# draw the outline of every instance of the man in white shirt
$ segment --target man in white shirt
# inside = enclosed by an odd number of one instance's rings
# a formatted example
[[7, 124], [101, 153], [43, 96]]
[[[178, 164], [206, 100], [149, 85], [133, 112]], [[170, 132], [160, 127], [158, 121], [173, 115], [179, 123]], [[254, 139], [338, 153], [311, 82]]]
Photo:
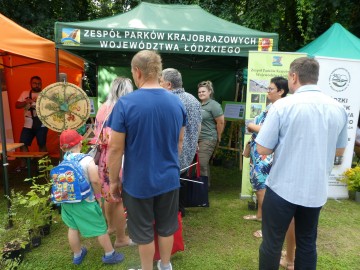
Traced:
[[292, 218], [295, 218], [296, 251], [295, 258], [295, 269], [316, 269], [317, 256], [316, 249], [317, 228], [320, 211], [327, 199], [328, 178], [331, 172], [333, 165], [341, 162], [343, 153], [347, 143], [347, 116], [343, 106], [330, 97], [322, 93], [317, 84], [319, 73], [319, 64], [315, 59], [303, 57], [295, 60], [291, 63], [288, 78], [288, 84], [291, 95], [278, 101], [272, 106], [256, 140], [259, 154], [267, 155], [274, 152], [274, 159], [272, 168], [266, 182], [267, 188], [263, 204], [262, 230], [263, 240], [259, 250], [259, 269], [278, 269], [281, 254], [281, 250], [285, 235]]
[[[23, 128], [20, 137], [20, 143], [25, 143], [21, 148], [21, 152], [29, 152], [28, 148], [32, 143], [33, 140], [36, 136], [39, 151], [46, 152], [47, 150], [46, 144], [46, 140], [48, 128], [44, 126], [38, 117], [36, 111], [36, 101], [39, 94], [42, 90], [42, 79], [38, 76], [33, 76], [30, 81], [31, 90], [23, 91], [17, 101], [15, 105], [16, 109], [24, 109], [24, 117], [25, 119]], [[22, 165], [16, 169], [19, 171], [25, 167], [25, 160], [22, 160]]]

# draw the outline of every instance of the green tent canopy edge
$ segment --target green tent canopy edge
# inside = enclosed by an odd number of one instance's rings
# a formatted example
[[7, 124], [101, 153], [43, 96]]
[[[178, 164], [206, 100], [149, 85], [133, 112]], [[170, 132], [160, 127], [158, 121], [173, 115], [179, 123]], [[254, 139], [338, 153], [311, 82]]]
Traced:
[[312, 56], [321, 56], [338, 58], [355, 59], [360, 59], [360, 39], [347, 30], [339, 23], [334, 23], [330, 28], [321, 35], [311, 42], [302, 48], [297, 51], [300, 52], [305, 52]]
[[128, 59], [137, 51], [145, 49], [157, 50], [158, 52], [166, 54], [197, 55], [205, 57], [214, 56], [247, 57], [249, 50], [278, 51], [278, 34], [258, 31], [232, 23], [217, 17], [207, 12], [197, 5], [170, 5], [154, 4], [142, 2], [135, 8], [122, 14], [90, 21], [74, 22], [55, 22], [55, 40], [56, 48], [68, 51], [85, 59], [97, 65], [110, 66], [120, 66], [124, 63], [128, 63]]

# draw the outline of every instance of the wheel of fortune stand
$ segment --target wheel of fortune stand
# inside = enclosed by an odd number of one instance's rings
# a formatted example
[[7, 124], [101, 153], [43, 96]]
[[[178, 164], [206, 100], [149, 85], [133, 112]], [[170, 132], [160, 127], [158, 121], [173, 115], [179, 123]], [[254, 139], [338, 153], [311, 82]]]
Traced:
[[90, 100], [84, 91], [79, 87], [73, 84], [65, 82], [60, 82], [49, 85], [40, 92], [36, 102], [36, 111], [39, 118], [44, 125], [50, 129], [59, 132], [68, 129], [77, 129], [85, 124], [90, 115]]

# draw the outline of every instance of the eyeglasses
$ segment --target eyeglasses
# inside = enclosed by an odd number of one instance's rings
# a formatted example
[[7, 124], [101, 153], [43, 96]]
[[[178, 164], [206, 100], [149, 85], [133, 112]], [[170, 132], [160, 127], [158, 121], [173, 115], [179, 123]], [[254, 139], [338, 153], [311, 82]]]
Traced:
[[268, 87], [267, 90], [268, 94], [269, 93], [274, 90], [276, 90], [276, 88]]

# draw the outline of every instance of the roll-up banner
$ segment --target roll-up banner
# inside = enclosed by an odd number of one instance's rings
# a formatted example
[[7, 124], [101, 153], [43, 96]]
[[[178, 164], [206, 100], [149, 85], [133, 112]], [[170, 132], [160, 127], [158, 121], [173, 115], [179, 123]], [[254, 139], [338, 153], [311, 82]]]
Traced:
[[360, 107], [360, 78], [359, 74], [360, 66], [360, 61], [356, 60], [335, 58], [321, 57], [314, 57], [320, 63], [320, 71], [318, 84], [322, 92], [330, 96], [335, 99], [343, 105], [348, 115], [348, 143], [345, 150], [343, 163], [338, 166], [334, 166], [329, 179], [328, 194], [328, 198], [348, 198], [348, 192], [346, 186], [338, 180], [346, 169], [350, 168], [352, 163], [356, 131]]
[[[268, 104], [267, 95], [267, 87], [269, 86], [271, 78], [278, 76], [281, 76], [287, 79], [290, 65], [291, 62], [297, 58], [306, 56], [306, 53], [275, 52], [270, 52], [250, 51], [248, 59], [248, 78], [247, 85], [246, 104], [245, 121], [246, 127], [249, 122], [255, 121], [253, 119], [264, 110]], [[249, 158], [244, 158], [243, 162], [242, 179], [241, 198], [250, 197], [251, 193], [251, 187], [249, 178]], [[245, 131], [244, 147], [249, 140], [251, 134]]]

